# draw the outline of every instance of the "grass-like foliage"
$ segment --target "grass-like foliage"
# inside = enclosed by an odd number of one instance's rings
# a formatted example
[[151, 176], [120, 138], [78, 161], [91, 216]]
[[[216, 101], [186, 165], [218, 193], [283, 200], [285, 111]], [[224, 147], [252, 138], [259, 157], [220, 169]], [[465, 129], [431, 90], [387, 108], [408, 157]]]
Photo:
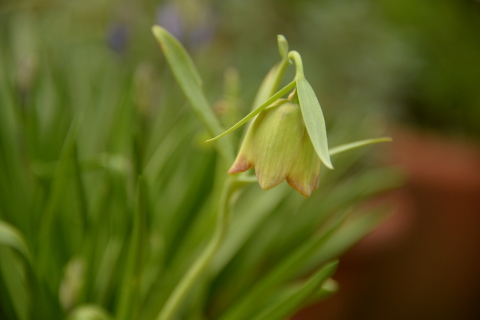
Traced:
[[[323, 162], [330, 166], [330, 155], [336, 170], [322, 169], [319, 188], [306, 200], [284, 184], [267, 191], [260, 190], [251, 174], [226, 175], [239, 144], [230, 135], [205, 144], [207, 138], [220, 135], [226, 128], [208, 101], [201, 78], [186, 50], [164, 30], [156, 29], [155, 35], [163, 47], [163, 55], [147, 27], [141, 32], [147, 52], [133, 52], [128, 58], [114, 54], [94, 32], [87, 34], [89, 24], [77, 25], [71, 12], [39, 6], [35, 9], [16, 8], [11, 3], [0, 11], [0, 318], [5, 320], [50, 319], [160, 319], [279, 320], [287, 318], [303, 307], [326, 298], [336, 290], [338, 284], [332, 278], [339, 256], [380, 223], [385, 216], [385, 208], [355, 209], [360, 203], [397, 184], [397, 174], [389, 169], [375, 169], [365, 160], [366, 148], [339, 155], [343, 151], [379, 141], [367, 140], [329, 149], [321, 142], [326, 139], [325, 122], [318, 130], [310, 120], [306, 129], [320, 134], [313, 140]], [[260, 89], [253, 110], [274, 95], [280, 82], [278, 72], [297, 61], [289, 60], [288, 45], [281, 40], [282, 62], [271, 70]], [[339, 117], [327, 121], [329, 139], [346, 143], [366, 135], [361, 132], [362, 126], [342, 125], [349, 121]], [[296, 75], [301, 82], [300, 102], [318, 106], [314, 92], [303, 75]], [[302, 106], [303, 113], [323, 120], [321, 110]]]

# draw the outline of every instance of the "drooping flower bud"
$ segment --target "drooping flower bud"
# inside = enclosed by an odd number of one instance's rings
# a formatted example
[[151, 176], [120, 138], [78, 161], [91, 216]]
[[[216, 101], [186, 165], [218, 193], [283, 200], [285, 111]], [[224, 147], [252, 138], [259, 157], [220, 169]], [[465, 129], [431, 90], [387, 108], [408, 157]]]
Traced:
[[321, 162], [314, 149], [304, 124], [300, 106], [287, 100], [280, 100], [258, 115], [248, 130], [237, 157], [229, 172], [231, 174], [242, 172], [254, 167], [259, 185], [266, 190], [276, 186], [285, 180], [296, 190], [304, 196], [308, 198], [318, 185]]

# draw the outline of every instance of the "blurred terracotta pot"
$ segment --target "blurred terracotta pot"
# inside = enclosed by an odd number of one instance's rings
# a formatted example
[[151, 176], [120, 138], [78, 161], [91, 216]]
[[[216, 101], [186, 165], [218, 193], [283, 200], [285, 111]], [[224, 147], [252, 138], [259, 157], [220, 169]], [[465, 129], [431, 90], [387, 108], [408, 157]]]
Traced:
[[388, 162], [403, 168], [407, 177], [406, 186], [390, 194], [390, 201], [394, 202], [398, 210], [393, 217], [360, 243], [343, 258], [337, 277], [342, 290], [330, 300], [308, 308], [292, 319], [299, 320], [313, 319], [334, 320], [360, 319], [377, 320], [415, 320], [434, 319], [439, 320], [480, 319], [480, 310], [478, 303], [480, 290], [480, 146], [467, 142], [403, 128], [392, 129], [393, 141]]

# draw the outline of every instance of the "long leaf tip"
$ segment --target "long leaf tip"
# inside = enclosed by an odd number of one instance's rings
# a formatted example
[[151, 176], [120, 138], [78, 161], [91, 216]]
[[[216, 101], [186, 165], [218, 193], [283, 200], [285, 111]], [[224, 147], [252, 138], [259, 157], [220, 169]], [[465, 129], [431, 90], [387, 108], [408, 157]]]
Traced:
[[320, 160], [328, 169], [333, 170], [335, 169], [331, 161], [330, 155], [328, 152], [328, 146], [327, 149], [327, 153], [321, 151], [326, 151], [324, 150], [317, 150], [315, 145], [314, 144], [315, 153], [316, 151], [317, 155], [320, 159]]
[[219, 138], [219, 136], [215, 137], [205, 140], [205, 143], [208, 143], [213, 141]]
[[161, 27], [157, 25], [153, 25], [151, 29], [153, 34], [158, 38], [165, 29], [164, 29]]
[[339, 264], [339, 260], [334, 260], [326, 264], [324, 268], [326, 269], [327, 273], [331, 275], [335, 273], [337, 269]]
[[335, 169], [330, 159], [330, 158], [326, 159], [321, 159], [322, 162], [328, 169], [333, 170]]
[[361, 147], [384, 142], [390, 142], [394, 140], [390, 137], [381, 137], [379, 138], [367, 139], [353, 142], [345, 144], [329, 149], [329, 154], [330, 156], [338, 154], [347, 151]]

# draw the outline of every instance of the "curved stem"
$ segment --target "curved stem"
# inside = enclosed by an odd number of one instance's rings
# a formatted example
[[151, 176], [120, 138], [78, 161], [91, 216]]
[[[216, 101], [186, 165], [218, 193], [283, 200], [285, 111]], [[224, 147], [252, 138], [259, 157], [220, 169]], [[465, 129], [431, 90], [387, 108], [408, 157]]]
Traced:
[[297, 51], [290, 51], [288, 55], [288, 57], [294, 61], [296, 69], [296, 76], [297, 78], [302, 77], [304, 77], [303, 66], [302, 59], [300, 55]]
[[224, 184], [220, 199], [220, 204], [218, 209], [217, 222], [216, 228], [213, 236], [207, 246], [176, 287], [170, 296], [157, 318], [157, 320], [171, 320], [191, 289], [199, 279], [222, 244], [228, 230], [230, 218], [230, 200], [234, 188], [232, 188], [234, 182], [232, 177], [227, 177]]
[[282, 80], [286, 70], [290, 63], [289, 60], [283, 59], [282, 59], [276, 73], [269, 96], [271, 96], [276, 93], [277, 90]]

